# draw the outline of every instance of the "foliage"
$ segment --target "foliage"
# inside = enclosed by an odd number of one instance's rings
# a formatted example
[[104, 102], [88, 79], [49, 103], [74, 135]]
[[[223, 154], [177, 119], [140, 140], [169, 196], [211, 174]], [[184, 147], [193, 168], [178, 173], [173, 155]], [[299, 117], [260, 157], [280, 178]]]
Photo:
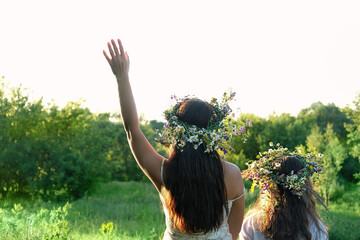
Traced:
[[334, 201], [330, 202], [329, 207], [330, 211], [328, 212], [321, 208], [319, 210], [322, 217], [325, 223], [328, 228], [329, 235], [329, 239], [339, 240], [342, 239], [360, 239], [360, 232], [356, 230], [360, 228], [360, 204], [358, 200], [360, 197], [360, 184], [346, 183], [344, 189], [340, 193], [341, 197]]
[[247, 120], [247, 119], [252, 121], [252, 128], [248, 130], [246, 144], [241, 145], [238, 143], [240, 139], [235, 139], [235, 143], [236, 147], [235, 151], [242, 152], [246, 156], [247, 160], [253, 160], [259, 157], [258, 153], [267, 150], [269, 141], [270, 142], [286, 144], [288, 147], [293, 149], [297, 146], [304, 143], [307, 135], [307, 129], [300, 120], [294, 117], [289, 114], [284, 114], [278, 115], [274, 114], [270, 115], [268, 119], [264, 119], [256, 116], [253, 114], [242, 114], [238, 120], [238, 121], [243, 122]]
[[[111, 180], [126, 181], [149, 181], [139, 168], [131, 152], [120, 116], [112, 115], [107, 113], [97, 114], [91, 113], [89, 109], [82, 107], [80, 102], [69, 102], [63, 109], [51, 104], [44, 106], [42, 99], [31, 101], [25, 90], [20, 87], [10, 88], [5, 82], [0, 80], [0, 185], [0, 196], [5, 197], [9, 194], [15, 196], [40, 196], [45, 200], [55, 200], [78, 199], [89, 194], [95, 190], [100, 182], [106, 182]], [[245, 126], [251, 119], [252, 127], [247, 131], [246, 144], [241, 136], [233, 136], [234, 152], [226, 156], [226, 160], [234, 163], [244, 170], [248, 161], [258, 158], [258, 153], [266, 150], [269, 142], [280, 143], [293, 149], [299, 146], [306, 146], [308, 151], [325, 153], [324, 171], [329, 182], [324, 180], [322, 184], [332, 197], [336, 197], [346, 181], [359, 182], [353, 175], [360, 172], [359, 151], [360, 141], [360, 94], [355, 102], [355, 108], [340, 109], [333, 104], [314, 103], [308, 108], [302, 110], [297, 117], [287, 114], [273, 114], [266, 118], [262, 118], [252, 114], [242, 114], [236, 119], [234, 124], [238, 126]], [[164, 123], [153, 120], [147, 121], [141, 117], [140, 127], [150, 142], [160, 154], [166, 157], [168, 149], [154, 141], [155, 130], [163, 127]]]
[[[148, 181], [147, 177], [143, 174], [140, 168], [136, 162], [131, 152], [123, 125], [121, 122], [117, 121], [118, 122], [107, 122], [107, 135], [111, 140], [107, 154], [107, 160], [111, 167], [111, 179], [121, 181]], [[155, 134], [155, 130], [151, 128], [150, 123], [145, 120], [141, 122], [141, 128], [144, 134], [149, 140], [150, 144], [156, 146], [154, 139]], [[158, 152], [165, 153], [165, 149]], [[159, 150], [162, 148], [160, 146]]]
[[62, 207], [60, 207], [49, 212], [49, 220], [48, 224], [45, 229], [43, 238], [41, 239], [48, 240], [57, 239], [66, 240], [70, 239], [69, 235], [70, 231], [70, 228], [69, 223], [66, 218], [68, 214], [68, 208], [71, 208], [71, 204], [67, 203]]
[[71, 229], [67, 218], [70, 207], [72, 206], [67, 202], [64, 206], [54, 207], [51, 209], [43, 208], [37, 209], [36, 212], [29, 211], [29, 209], [23, 207], [21, 203], [13, 203], [14, 207], [11, 210], [7, 208], [0, 208], [0, 239], [33, 239], [50, 240], [54, 239], [63, 240], [71, 240], [70, 235]]
[[[359, 159], [360, 162], [360, 94], [359, 94], [354, 102], [354, 110], [349, 107], [346, 108], [345, 111], [347, 115], [352, 121], [352, 122], [345, 125], [347, 130], [348, 130], [347, 141], [349, 145], [352, 156]], [[357, 174], [357, 178], [360, 179], [360, 169]]]
[[104, 224], [106, 223], [102, 223], [101, 227], [99, 229], [100, 232], [105, 235], [110, 236], [111, 236], [112, 233], [114, 229], [114, 225], [113, 222], [107, 222], [109, 223]]
[[44, 107], [41, 100], [30, 103], [29, 97], [22, 93], [21, 88], [12, 88], [9, 98], [3, 93], [0, 108], [0, 125], [2, 125], [0, 162], [2, 166], [0, 170], [2, 190], [0, 189], [3, 196], [9, 193], [40, 195], [45, 199], [53, 199], [56, 192], [62, 192], [66, 198], [80, 198], [88, 191], [92, 190], [97, 183], [106, 179], [107, 167], [100, 163], [104, 160], [104, 149], [106, 145], [97, 125], [99, 119], [104, 118], [104, 115], [94, 115], [87, 109], [81, 108], [80, 103], [68, 103], [61, 111], [55, 105], [48, 109]]
[[234, 142], [234, 154], [244, 155], [246, 158], [240, 159], [243, 167], [245, 166], [245, 162], [250, 159], [255, 159], [259, 151], [260, 147], [262, 143], [262, 132], [266, 124], [266, 120], [262, 118], [258, 117], [253, 114], [241, 114], [239, 118], [236, 121], [237, 125], [241, 125], [245, 124], [247, 120], [252, 120], [252, 126], [250, 130], [246, 134], [246, 142], [247, 143], [243, 144], [243, 139], [240, 137], [234, 136], [233, 140]]
[[287, 144], [286, 146], [290, 149], [294, 149], [298, 145], [304, 142], [306, 134], [306, 130], [304, 126], [294, 117], [289, 114], [284, 113], [280, 115], [270, 115], [265, 128], [262, 134], [262, 139], [261, 146], [260, 150], [263, 151], [267, 150], [269, 142], [280, 143], [284, 145]]
[[318, 154], [318, 153], [322, 152], [324, 155], [320, 162], [323, 166], [323, 169], [319, 183], [320, 187], [320, 192], [323, 196], [327, 205], [329, 200], [341, 189], [339, 175], [341, 169], [344, 161], [347, 157], [347, 150], [341, 143], [335, 134], [335, 133], [331, 124], [328, 124], [326, 131], [323, 135], [320, 131], [320, 128], [316, 126], [312, 130], [311, 134], [307, 137], [307, 146], [309, 151], [312, 151]]
[[[0, 166], [0, 196], [5, 197], [7, 195], [40, 196], [45, 200], [77, 199], [94, 191], [100, 182], [105, 182], [111, 179], [126, 181], [134, 180], [148, 181], [139, 168], [131, 153], [123, 126], [119, 119], [107, 113], [97, 114], [91, 113], [89, 109], [82, 107], [80, 102], [70, 102], [62, 108], [49, 104], [45, 107], [41, 100], [31, 101], [25, 90], [20, 87], [11, 88], [4, 81], [0, 81]], [[154, 139], [155, 133], [149, 122], [143, 121], [141, 127], [145, 135], [150, 139], [150, 143], [156, 146]]]
[[348, 117], [347, 117], [345, 113], [332, 103], [327, 105], [325, 105], [320, 102], [317, 102], [312, 104], [309, 108], [306, 108], [300, 111], [298, 118], [303, 119], [304, 123], [308, 126], [308, 129], [311, 129], [315, 125], [319, 127], [321, 133], [325, 133], [327, 129], [328, 124], [331, 124], [334, 131], [340, 140], [346, 138], [347, 133], [344, 124], [352, 122]]
[[[161, 239], [165, 228], [164, 214], [162, 212], [158, 193], [151, 183], [131, 182], [111, 182], [106, 184], [102, 184], [98, 191], [71, 204], [71, 208], [66, 209], [67, 215], [62, 211], [56, 211], [60, 208], [63, 208], [64, 204], [44, 202], [31, 200], [0, 200], [0, 239], [14, 240], [27, 239], [31, 240], [40, 239], [51, 235], [50, 229], [59, 221], [51, 221], [51, 212], [67, 222], [68, 230], [63, 232], [60, 236], [66, 236], [70, 239], [83, 240], [93, 239], [106, 240], [110, 239], [114, 240]], [[348, 184], [342, 193], [343, 197], [329, 204], [329, 212], [319, 208], [320, 215], [328, 229], [330, 239], [359, 239], [360, 232], [356, 230], [360, 228], [360, 205], [358, 200], [360, 196], [360, 185]], [[250, 193], [251, 182], [245, 181], [246, 190], [245, 204], [247, 208], [254, 202], [260, 192]], [[23, 208], [18, 216], [14, 215], [11, 210], [15, 203], [20, 204]], [[110, 233], [111, 226], [110, 222], [114, 224], [110, 235], [100, 232], [99, 228], [104, 224], [104, 232]]]

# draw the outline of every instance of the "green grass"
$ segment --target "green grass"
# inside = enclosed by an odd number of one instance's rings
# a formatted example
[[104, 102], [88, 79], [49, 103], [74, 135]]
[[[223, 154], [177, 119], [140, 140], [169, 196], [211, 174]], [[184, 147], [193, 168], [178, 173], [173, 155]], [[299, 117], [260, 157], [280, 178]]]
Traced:
[[329, 237], [330, 240], [338, 240], [343, 239], [356, 240], [360, 240], [360, 185], [351, 184], [347, 184], [346, 188], [339, 198], [329, 203], [329, 212], [325, 210], [321, 207], [319, 207], [320, 214], [323, 219], [326, 226], [328, 227]]
[[[158, 193], [150, 183], [128, 182], [112, 182], [104, 185], [94, 194], [73, 202], [67, 208], [63, 207], [66, 203], [46, 203], [39, 200], [31, 200], [11, 199], [0, 200], [0, 239], [4, 240], [33, 239], [71, 239], [78, 240], [119, 239], [123, 240], [138, 239], [162, 239], [162, 235], [165, 229], [165, 224]], [[330, 213], [320, 208], [320, 213], [329, 229], [329, 239], [339, 239], [360, 240], [360, 208], [358, 199], [360, 198], [360, 186], [353, 185], [345, 191], [342, 197], [329, 205]], [[258, 196], [246, 191], [246, 207]]]
[[112, 182], [102, 187], [97, 193], [92, 196], [82, 199], [73, 203], [75, 210], [69, 216], [70, 221], [77, 230], [72, 236], [76, 239], [106, 239], [99, 231], [101, 224], [104, 223], [113, 222], [114, 226], [114, 237], [110, 239], [144, 239], [146, 233], [150, 235], [145, 239], [159, 239], [159, 235], [161, 235], [165, 228], [164, 221], [164, 217], [161, 210], [161, 206], [157, 192], [151, 184], [130, 182]]
[[[146, 183], [124, 182], [114, 182], [103, 185], [95, 194], [71, 203], [71, 208], [68, 209], [68, 214], [65, 218], [70, 230], [56, 231], [69, 239], [83, 240], [100, 239], [160, 239], [165, 229], [164, 216], [162, 212], [158, 194], [154, 187], [150, 184]], [[50, 237], [57, 234], [52, 230], [59, 221], [49, 221], [51, 213], [54, 215], [57, 209], [65, 204], [53, 203], [46, 203], [39, 201], [28, 201], [12, 199], [12, 200], [0, 200], [0, 239], [4, 240], [27, 239], [51, 239]], [[113, 230], [106, 233], [99, 231], [103, 223], [105, 225], [109, 223], [113, 223]], [[20, 204], [23, 208], [14, 213], [14, 204]]]

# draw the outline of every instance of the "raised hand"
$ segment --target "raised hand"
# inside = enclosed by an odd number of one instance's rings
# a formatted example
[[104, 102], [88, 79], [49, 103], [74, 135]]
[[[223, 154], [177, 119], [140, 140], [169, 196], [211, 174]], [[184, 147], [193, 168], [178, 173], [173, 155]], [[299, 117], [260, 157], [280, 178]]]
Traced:
[[159, 192], [162, 185], [160, 169], [164, 157], [157, 153], [140, 129], [139, 120], [137, 113], [136, 106], [128, 75], [130, 62], [127, 52], [125, 52], [120, 40], [118, 38], [117, 43], [113, 40], [107, 43], [109, 52], [109, 56], [104, 50], [103, 53], [109, 64], [117, 80], [120, 104], [121, 113], [123, 125], [127, 135], [128, 141], [137, 162], [144, 172], [155, 185]]
[[119, 38], [117, 41], [118, 41], [119, 48], [113, 39], [112, 38], [111, 43], [109, 42], [107, 43], [109, 51], [111, 57], [110, 58], [104, 49], [103, 53], [109, 64], [114, 74], [117, 78], [120, 77], [128, 77], [128, 75], [130, 63], [128, 54], [125, 52], [121, 42]]

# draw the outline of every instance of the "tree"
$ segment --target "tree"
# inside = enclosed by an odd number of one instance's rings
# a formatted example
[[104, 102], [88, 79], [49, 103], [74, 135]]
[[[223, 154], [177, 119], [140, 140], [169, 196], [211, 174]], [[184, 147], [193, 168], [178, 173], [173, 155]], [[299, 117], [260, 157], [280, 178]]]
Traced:
[[63, 108], [59, 110], [55, 105], [45, 109], [41, 99], [36, 101], [30, 101], [28, 96], [21, 87], [10, 88], [7, 84], [1, 81], [0, 98], [0, 145], [1, 149], [0, 154], [0, 173], [1, 195], [14, 194], [26, 194], [39, 195], [46, 199], [54, 199], [59, 196], [76, 199], [82, 197], [85, 193], [95, 189], [96, 184], [101, 181], [105, 181], [110, 179], [109, 169], [105, 162], [107, 151], [108, 140], [99, 129], [100, 120], [109, 121], [106, 115], [93, 114], [87, 109], [81, 107], [80, 103], [69, 103]]
[[[347, 137], [347, 142], [349, 146], [350, 150], [350, 152], [355, 159], [356, 157], [360, 163], [360, 93], [356, 98], [354, 102], [354, 109], [351, 109], [349, 106], [346, 108], [344, 110], [348, 117], [351, 121], [350, 123], [345, 124], [345, 126], [348, 132]], [[357, 170], [357, 174], [355, 175], [359, 180], [360, 178], [360, 172], [359, 165], [356, 166], [358, 166]]]
[[323, 167], [321, 177], [319, 183], [320, 188], [320, 192], [323, 196], [326, 204], [327, 204], [340, 188], [339, 174], [342, 167], [344, 161], [347, 157], [347, 150], [341, 143], [337, 137], [335, 133], [331, 124], [328, 124], [325, 134], [322, 134], [320, 129], [317, 125], [312, 129], [311, 133], [307, 138], [306, 143], [308, 151], [317, 154], [323, 154], [323, 156], [320, 163]]
[[274, 114], [270, 115], [268, 120], [264, 119], [253, 114], [242, 114], [236, 122], [239, 126], [243, 125], [248, 121], [252, 121], [252, 127], [248, 128], [246, 141], [244, 144], [241, 137], [234, 137], [234, 146], [235, 150], [234, 154], [239, 156], [245, 157], [241, 162], [240, 166], [243, 166], [245, 162], [256, 159], [259, 152], [267, 150], [269, 142], [281, 143], [281, 144], [290, 148], [294, 148], [294, 147], [305, 143], [307, 129], [302, 124], [302, 122], [289, 114], [284, 114], [278, 115]]
[[[244, 144], [242, 137], [238, 136], [233, 137], [234, 152], [233, 155], [241, 157], [242, 155], [245, 159], [240, 160], [242, 162], [239, 166], [243, 165], [249, 160], [254, 160], [259, 152], [261, 141], [260, 141], [262, 133], [266, 123], [264, 119], [253, 114], [241, 114], [239, 118], [235, 121], [237, 126], [244, 126], [248, 120], [252, 122], [252, 127], [247, 128], [246, 135], [246, 141]], [[238, 160], [234, 160], [235, 163]]]
[[335, 133], [336, 133], [338, 137], [341, 141], [346, 138], [347, 133], [344, 124], [350, 122], [349, 118], [347, 117], [345, 113], [340, 110], [336, 105], [332, 103], [327, 105], [325, 105], [320, 102], [317, 102], [312, 104], [309, 108], [306, 108], [300, 111], [298, 118], [302, 120], [305, 126], [310, 130], [315, 124], [320, 128], [321, 133], [325, 133], [327, 128], [328, 124], [331, 124]]

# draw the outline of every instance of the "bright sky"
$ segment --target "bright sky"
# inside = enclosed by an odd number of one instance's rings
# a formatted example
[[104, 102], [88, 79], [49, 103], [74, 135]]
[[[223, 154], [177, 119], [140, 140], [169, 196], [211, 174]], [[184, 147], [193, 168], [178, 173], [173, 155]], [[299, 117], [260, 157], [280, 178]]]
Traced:
[[162, 113], [170, 104], [170, 94], [180, 95], [193, 94], [202, 99], [218, 97], [230, 87], [237, 92], [237, 100], [233, 107], [265, 117], [274, 112], [278, 113], [287, 112], [295, 115], [302, 109], [308, 107], [314, 102], [333, 103], [341, 107], [351, 103], [360, 90], [360, 1], [233, 1], [165, 0], [91, 1], [69, 0], [55, 1], [1, 0], [0, 5], [0, 74], [15, 87], [20, 84], [30, 89], [35, 98], [44, 97], [45, 101], [53, 99], [61, 107], [68, 101], [85, 100], [85, 105], [95, 112], [116, 112], [119, 107], [116, 82], [102, 52], [110, 38], [121, 38], [131, 60], [130, 76], [139, 114], [143, 113], [147, 119], [162, 119]]

